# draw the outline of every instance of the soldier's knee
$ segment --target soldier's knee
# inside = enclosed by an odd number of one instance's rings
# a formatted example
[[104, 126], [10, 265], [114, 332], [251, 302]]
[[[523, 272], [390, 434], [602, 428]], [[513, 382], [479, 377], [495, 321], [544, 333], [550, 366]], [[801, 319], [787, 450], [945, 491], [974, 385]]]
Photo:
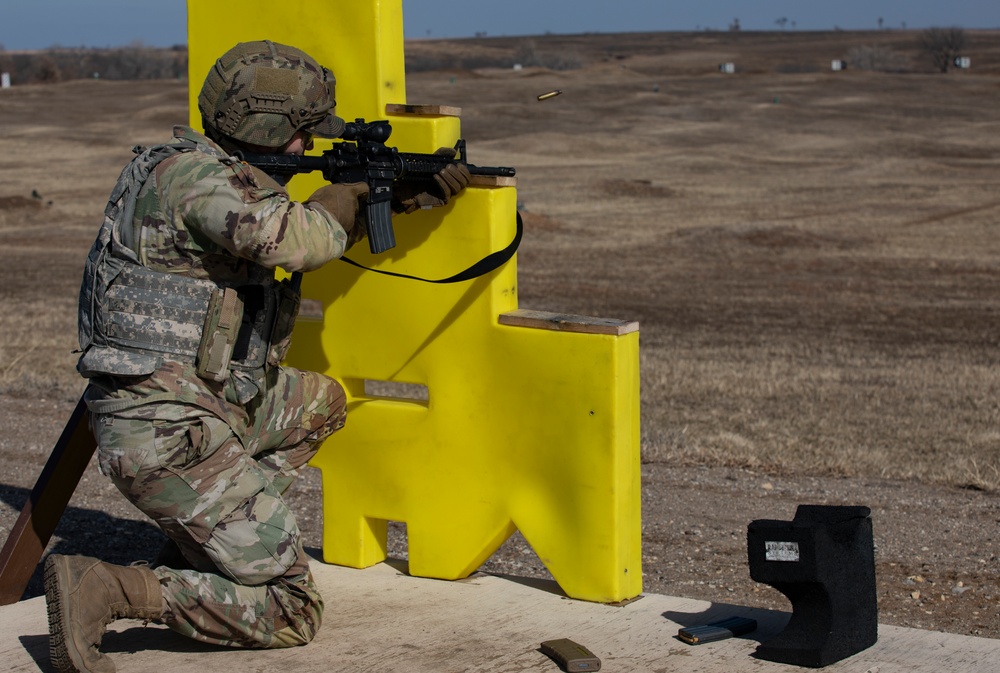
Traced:
[[307, 644], [313, 640], [319, 628], [321, 615], [314, 610], [311, 605], [301, 613], [293, 617], [293, 622], [284, 628], [276, 631], [273, 635], [273, 647], [284, 647], [299, 646]]
[[324, 606], [323, 600], [316, 587], [309, 571], [305, 570], [301, 575], [290, 575], [274, 584], [273, 589], [281, 606], [281, 627], [276, 624], [272, 632], [272, 640], [268, 647], [288, 647], [306, 644], [314, 638], [321, 625]]
[[308, 424], [311, 428], [307, 440], [311, 442], [321, 441], [343, 427], [346, 421], [346, 407], [347, 403], [346, 392], [340, 383], [334, 379], [318, 373], [308, 373], [313, 379], [312, 384], [307, 388], [313, 388], [315, 392], [314, 396], [306, 402], [306, 407], [303, 421], [308, 420]]
[[[286, 575], [301, 572], [300, 566], [305, 562], [300, 556], [301, 547], [299, 530], [290, 512], [284, 506], [272, 512], [267, 507], [254, 509], [252, 505], [237, 510], [216, 526], [205, 546], [205, 551], [222, 571], [238, 583], [252, 586], [266, 584]], [[271, 514], [271, 518], [264, 518], [262, 514]]]
[[307, 644], [313, 640], [318, 630], [318, 625], [310, 623], [302, 626], [298, 629], [298, 634], [303, 644]]

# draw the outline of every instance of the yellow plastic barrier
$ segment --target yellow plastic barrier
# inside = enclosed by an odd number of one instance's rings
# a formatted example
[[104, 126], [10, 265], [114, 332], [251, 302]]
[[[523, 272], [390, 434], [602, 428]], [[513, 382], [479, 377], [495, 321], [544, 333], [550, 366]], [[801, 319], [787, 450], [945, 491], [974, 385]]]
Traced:
[[[516, 258], [485, 277], [453, 285], [434, 285], [377, 275], [338, 262], [305, 276], [303, 292], [308, 301], [296, 330], [290, 365], [325, 372], [343, 382], [350, 396], [348, 425], [326, 442], [312, 463], [323, 471], [325, 561], [363, 568], [385, 560], [387, 520], [407, 522], [410, 574], [456, 580], [472, 573], [518, 528], [569, 597], [613, 603], [641, 593], [638, 330], [636, 324], [518, 310]], [[387, 105], [406, 104], [401, 0], [357, 0], [350, 2], [244, 0], [238, 6], [206, 0], [188, 0], [192, 125], [200, 126], [196, 103], [198, 88], [217, 57], [237, 42], [264, 38], [295, 45], [332, 69], [337, 77], [338, 114], [344, 118], [389, 119], [394, 127], [390, 143], [405, 151], [427, 152], [454, 144], [460, 133], [458, 117], [445, 115], [386, 114]], [[507, 245], [515, 234], [516, 193], [514, 187], [471, 187], [446, 207], [394, 218], [397, 247], [374, 258], [362, 243], [348, 254], [366, 266], [440, 279]], [[319, 175], [295, 178], [293, 196], [304, 197], [320, 184]]]

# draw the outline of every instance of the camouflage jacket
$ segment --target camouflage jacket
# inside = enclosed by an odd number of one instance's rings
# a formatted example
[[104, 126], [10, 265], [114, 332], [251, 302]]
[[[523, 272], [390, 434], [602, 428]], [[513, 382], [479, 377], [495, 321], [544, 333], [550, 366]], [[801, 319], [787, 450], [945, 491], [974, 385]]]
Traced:
[[321, 206], [291, 201], [283, 187], [262, 172], [227, 156], [224, 151], [207, 138], [186, 127], [175, 127], [174, 141], [188, 140], [197, 143], [198, 151], [181, 153], [160, 163], [138, 196], [134, 222], [141, 230], [138, 253], [141, 263], [150, 269], [208, 279], [218, 282], [255, 282], [258, 267], [272, 270], [279, 266], [289, 272], [313, 270], [342, 255], [347, 244], [347, 233]]
[[[260, 286], [270, 293], [276, 266], [292, 272], [313, 270], [342, 255], [349, 239], [343, 228], [320, 204], [293, 202], [283, 187], [262, 172], [234, 159], [209, 139], [187, 127], [176, 127], [168, 148], [181, 150], [154, 162], [135, 199], [131, 230], [121, 221], [126, 246], [118, 245], [118, 258], [130, 258], [122, 265], [126, 271], [153, 275], [152, 285], [171, 284], [175, 279], [212, 288], [241, 288]], [[92, 381], [87, 397], [94, 412], [117, 412], [157, 400], [183, 401], [214, 410], [223, 401], [246, 403], [264, 383], [265, 369], [284, 353], [268, 354], [267, 363], [251, 371], [234, 369], [225, 379], [214, 381], [199, 377], [193, 359], [164, 352], [149, 353], [102, 337], [100, 323], [95, 329], [95, 296], [116, 280], [96, 269], [101, 246], [112, 247], [99, 236], [91, 253], [81, 293], [81, 357], [77, 368]], [[142, 154], [125, 169], [108, 208], [103, 235], [113, 214], [115, 198], [122, 202], [120, 187], [128, 172], [137, 173]], [[284, 328], [289, 332], [295, 315], [287, 316]]]

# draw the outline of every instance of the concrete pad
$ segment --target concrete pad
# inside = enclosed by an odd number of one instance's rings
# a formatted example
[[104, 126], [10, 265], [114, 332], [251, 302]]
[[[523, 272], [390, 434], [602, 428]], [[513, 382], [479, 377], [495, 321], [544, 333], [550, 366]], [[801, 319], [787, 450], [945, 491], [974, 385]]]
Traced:
[[[317, 638], [308, 646], [286, 650], [248, 651], [206, 646], [173, 634], [164, 627], [127, 620], [112, 623], [102, 649], [115, 660], [119, 673], [144, 673], [152, 670], [185, 673], [232, 670], [242, 673], [285, 671], [305, 672], [320, 671], [435, 673], [464, 672], [558, 672], [558, 667], [537, 649], [543, 640], [567, 637], [587, 646], [602, 660], [604, 672], [734, 672], [775, 673], [806, 669], [754, 659], [752, 654], [758, 643], [780, 632], [790, 616], [786, 613], [651, 594], [619, 607], [567, 599], [553, 582], [478, 574], [464, 581], [448, 582], [407, 576], [403, 562], [388, 562], [361, 571], [313, 562], [313, 572], [327, 602], [324, 623]], [[870, 673], [937, 673], [992, 672], [1000, 670], [1000, 641], [881, 625], [876, 646], [824, 669], [833, 672]], [[0, 608], [0, 672], [49, 671], [45, 598], [37, 598]], [[756, 618], [759, 630], [742, 637], [692, 647], [676, 639], [677, 629], [735, 615]]]

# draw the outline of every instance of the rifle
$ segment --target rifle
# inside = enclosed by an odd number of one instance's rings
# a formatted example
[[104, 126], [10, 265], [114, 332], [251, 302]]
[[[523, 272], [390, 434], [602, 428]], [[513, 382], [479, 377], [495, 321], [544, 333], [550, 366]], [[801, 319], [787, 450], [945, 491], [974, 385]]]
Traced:
[[338, 142], [318, 156], [301, 155], [236, 153], [236, 157], [273, 175], [287, 176], [319, 170], [327, 181], [333, 183], [367, 182], [369, 190], [366, 206], [366, 217], [369, 246], [374, 255], [390, 249], [396, 245], [391, 218], [394, 181], [432, 181], [434, 176], [448, 164], [464, 163], [472, 175], [513, 177], [516, 169], [505, 167], [478, 167], [467, 163], [465, 141], [461, 139], [455, 144], [455, 156], [402, 152], [385, 144], [392, 132], [390, 123], [384, 120], [367, 122], [358, 117], [355, 122], [346, 124], [341, 137], [345, 142]]

